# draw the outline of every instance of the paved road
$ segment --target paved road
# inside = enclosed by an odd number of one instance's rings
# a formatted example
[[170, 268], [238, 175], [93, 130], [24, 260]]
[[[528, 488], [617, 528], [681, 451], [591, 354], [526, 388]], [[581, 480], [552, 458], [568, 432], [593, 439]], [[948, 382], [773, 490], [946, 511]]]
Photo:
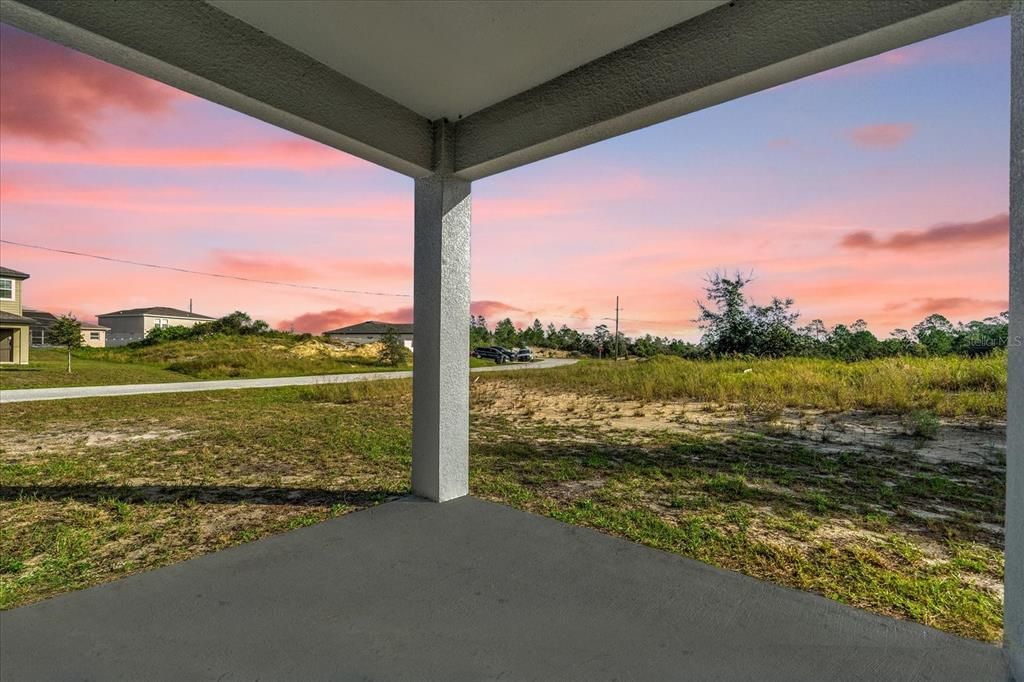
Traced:
[[[279, 387], [286, 386], [402, 379], [412, 377], [412, 371], [386, 372], [355, 373], [309, 376], [203, 381], [124, 385], [46, 388], [30, 389], [0, 390], [0, 404], [19, 402], [147, 394]], [[514, 364], [489, 367], [473, 368], [472, 372], [538, 370], [573, 364], [576, 360], [562, 359], [548, 359], [528, 364]]]

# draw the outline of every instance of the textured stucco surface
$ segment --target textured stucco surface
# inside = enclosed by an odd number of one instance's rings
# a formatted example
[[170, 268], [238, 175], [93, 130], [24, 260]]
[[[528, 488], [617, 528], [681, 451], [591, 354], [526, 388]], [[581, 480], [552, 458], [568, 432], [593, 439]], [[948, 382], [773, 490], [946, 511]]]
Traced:
[[476, 179], [669, 119], [827, 69], [997, 16], [1007, 12], [1007, 0], [832, 0], [736, 0], [638, 42], [459, 121], [456, 172], [467, 179]]
[[451, 173], [454, 154], [454, 130], [451, 124], [441, 121], [435, 125], [435, 174], [415, 181], [414, 293], [414, 334], [416, 342], [416, 366], [413, 381], [413, 488], [416, 493], [433, 500], [446, 501], [468, 493], [470, 259], [471, 199], [469, 182], [455, 178]]
[[389, 0], [385, 2], [339, 2], [335, 0], [303, 0], [279, 2], [255, 2], [251, 0], [209, 0], [212, 4], [432, 120], [457, 120], [548, 80], [599, 57], [718, 6], [727, 0], [688, 0], [679, 3], [660, 0], [579, 0], [548, 2], [509, 0], [445, 2], [414, 0]]
[[596, 532], [467, 497], [440, 505], [409, 498], [140, 575], [0, 614], [3, 637], [3, 679], [18, 680], [610, 680], [950, 682], [1005, 682], [1005, 662], [1000, 648], [854, 609], [814, 595], [783, 588]]
[[196, 0], [148, 0], [144, 2], [33, 0], [0, 0], [0, 17], [3, 21], [205, 98], [411, 176], [429, 173], [432, 145], [430, 122], [421, 116], [206, 3]]
[[1010, 332], [1007, 443], [1007, 490], [1005, 587], [1005, 628], [1007, 648], [1017, 680], [1024, 681], [1024, 0], [1014, 0], [1012, 11], [1010, 202], [1010, 307], [1011, 328]]

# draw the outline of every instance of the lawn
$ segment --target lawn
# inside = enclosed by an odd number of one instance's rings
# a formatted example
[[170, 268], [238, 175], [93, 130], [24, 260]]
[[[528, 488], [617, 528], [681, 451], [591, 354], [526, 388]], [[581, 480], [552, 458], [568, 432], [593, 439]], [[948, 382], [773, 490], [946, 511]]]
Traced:
[[341, 348], [316, 340], [283, 334], [269, 336], [214, 336], [197, 340], [175, 341], [142, 348], [121, 347], [100, 349], [84, 348], [73, 351], [72, 373], [67, 374], [67, 352], [54, 349], [31, 349], [29, 366], [6, 366], [0, 369], [0, 388], [9, 389], [151, 383], [180, 381], [315, 375], [383, 371], [410, 368], [380, 366], [373, 346], [363, 349]]
[[[734, 402], [712, 403], [683, 396], [638, 399], [614, 383], [603, 393], [592, 383], [537, 378], [572, 375], [564, 370], [475, 375], [472, 381], [471, 490], [475, 495], [609, 533], [777, 583], [817, 592], [839, 601], [987, 641], [998, 641], [1002, 631], [1002, 521], [1005, 473], [1005, 422], [980, 408], [980, 416], [922, 416], [927, 406], [914, 401], [896, 415], [879, 411], [873, 398], [852, 399], [848, 409], [773, 406], [756, 412]], [[0, 510], [5, 521], [0, 532], [0, 606], [8, 608], [363, 508], [408, 492], [411, 437], [411, 382], [399, 381], [195, 394], [184, 411], [179, 395], [155, 395], [6, 405], [0, 431]], [[649, 371], [623, 365], [609, 369], [585, 364], [578, 373]], [[956, 384], [948, 384], [948, 398], [935, 404], [957, 405]]]
[[67, 374], [67, 355], [65, 351], [50, 349], [31, 349], [29, 365], [6, 365], [0, 368], [0, 389], [39, 388], [43, 387], [156, 383], [189, 380], [187, 377], [157, 365], [123, 361], [115, 362], [95, 357], [91, 352], [75, 351], [72, 363], [73, 373]]

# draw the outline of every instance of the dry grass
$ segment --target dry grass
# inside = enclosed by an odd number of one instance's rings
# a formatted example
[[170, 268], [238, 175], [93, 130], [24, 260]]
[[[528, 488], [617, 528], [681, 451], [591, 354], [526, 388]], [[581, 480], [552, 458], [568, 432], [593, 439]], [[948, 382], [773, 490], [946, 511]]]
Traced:
[[736, 360], [698, 361], [669, 357], [630, 362], [584, 361], [571, 366], [533, 374], [518, 380], [523, 387], [532, 389], [586, 391], [633, 400], [686, 400], [724, 405], [736, 404], [757, 412], [774, 411], [789, 407], [840, 411], [858, 409], [899, 415], [918, 410], [929, 410], [943, 416], [961, 416], [1005, 418], [1007, 363], [1006, 353], [997, 353], [987, 358], [975, 359], [956, 357], [930, 358], [893, 358], [852, 363], [820, 359]]

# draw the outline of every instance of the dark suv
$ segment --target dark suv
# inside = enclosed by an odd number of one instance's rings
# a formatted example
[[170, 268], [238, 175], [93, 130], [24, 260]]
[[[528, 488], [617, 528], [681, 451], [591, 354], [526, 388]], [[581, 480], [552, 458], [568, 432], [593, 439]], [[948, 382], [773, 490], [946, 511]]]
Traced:
[[514, 354], [510, 351], [501, 347], [478, 347], [472, 351], [472, 356], [477, 358], [494, 360], [495, 364], [502, 364], [506, 362], [511, 362], [515, 360]]

